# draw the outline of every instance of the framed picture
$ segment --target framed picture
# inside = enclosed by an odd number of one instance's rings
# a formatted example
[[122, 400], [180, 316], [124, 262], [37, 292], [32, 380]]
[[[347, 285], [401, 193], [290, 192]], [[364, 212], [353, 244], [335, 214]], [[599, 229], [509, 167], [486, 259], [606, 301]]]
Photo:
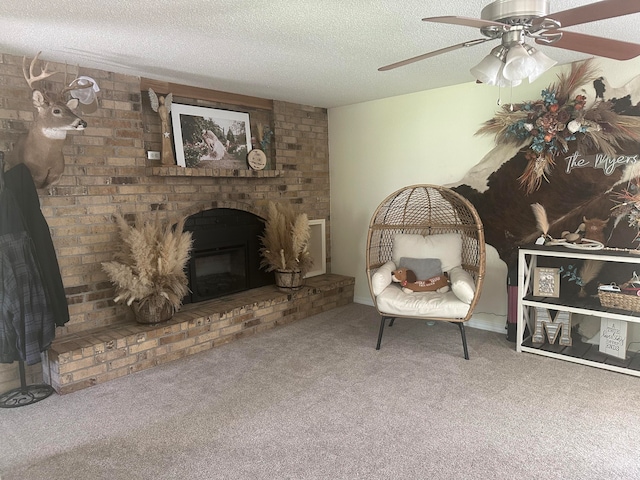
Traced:
[[184, 167], [198, 168], [199, 167], [227, 169], [248, 169], [246, 156], [251, 149], [251, 138], [249, 114], [247, 113], [172, 103], [171, 108], [171, 114], [177, 164]]
[[326, 273], [326, 238], [325, 219], [315, 219], [309, 220], [310, 234], [309, 251], [314, 261], [314, 263], [311, 271], [307, 272], [305, 278], [321, 275]]
[[559, 297], [560, 283], [560, 273], [558, 268], [542, 267], [535, 267], [533, 278], [533, 295], [543, 297]]

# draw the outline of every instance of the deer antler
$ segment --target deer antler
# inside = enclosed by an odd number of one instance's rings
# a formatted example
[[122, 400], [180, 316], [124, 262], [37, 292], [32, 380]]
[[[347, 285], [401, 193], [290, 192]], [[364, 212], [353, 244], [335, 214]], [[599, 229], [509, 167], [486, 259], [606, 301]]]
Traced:
[[68, 81], [68, 76], [67, 65], [65, 62], [64, 81], [65, 86], [59, 94], [59, 98], [64, 98], [64, 94], [70, 91], [88, 88], [93, 87], [94, 83], [86, 79], [80, 79], [76, 77], [72, 82], [67, 85]]
[[26, 57], [23, 57], [23, 71], [24, 77], [31, 89], [34, 90], [33, 84], [38, 81], [43, 80], [59, 72], [48, 72], [47, 70], [49, 65], [48, 61], [45, 65], [41, 70], [41, 72], [38, 76], [34, 76], [34, 67], [36, 63], [41, 52], [38, 52], [30, 64], [28, 71], [27, 70], [26, 61], [27, 63]]
[[84, 79], [80, 79], [76, 78], [67, 86], [60, 92], [61, 96], [70, 91], [75, 90], [93, 87], [94, 83], [88, 80]]

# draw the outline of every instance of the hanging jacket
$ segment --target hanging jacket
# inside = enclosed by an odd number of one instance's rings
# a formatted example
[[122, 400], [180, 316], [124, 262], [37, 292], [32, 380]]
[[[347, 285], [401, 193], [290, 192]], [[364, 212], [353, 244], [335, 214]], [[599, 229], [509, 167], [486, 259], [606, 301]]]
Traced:
[[12, 192], [4, 185], [3, 163], [0, 159], [0, 286], [0, 359], [1, 363], [11, 363], [17, 360], [23, 360], [29, 365], [37, 363], [41, 360], [40, 353], [49, 347], [55, 335], [55, 321], [35, 255], [35, 248], [30, 236], [26, 229], [18, 202]]
[[43, 283], [46, 290], [56, 325], [61, 327], [70, 320], [68, 306], [56, 253], [48, 225], [40, 208], [40, 202], [37, 191], [30, 172], [27, 166], [23, 164], [18, 164], [4, 174], [5, 178], [5, 188], [13, 192], [21, 212], [25, 228], [31, 238], [35, 248], [35, 257], [41, 271]]

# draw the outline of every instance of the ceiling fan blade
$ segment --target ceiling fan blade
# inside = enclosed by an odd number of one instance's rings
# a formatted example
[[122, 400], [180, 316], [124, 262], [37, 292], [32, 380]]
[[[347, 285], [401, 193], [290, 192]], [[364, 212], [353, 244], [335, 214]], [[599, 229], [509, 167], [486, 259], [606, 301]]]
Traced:
[[[640, 44], [621, 41], [583, 34], [574, 32], [562, 31], [562, 37], [558, 40], [552, 43], [548, 43], [541, 39], [537, 38], [535, 43], [575, 51], [617, 60], [628, 60], [636, 57], [640, 55]], [[550, 33], [555, 33], [555, 31], [550, 31]]]
[[462, 48], [476, 45], [491, 40], [491, 38], [482, 38], [473, 40], [447, 47], [424, 54], [401, 61], [381, 67], [377, 71], [387, 71], [425, 59]]
[[427, 17], [422, 19], [422, 21], [467, 26], [476, 28], [491, 27], [496, 27], [502, 30], [507, 30], [510, 28], [506, 24], [498, 22], [473, 18], [454, 16], [440, 16], [438, 17]]
[[594, 3], [550, 14], [543, 18], [548, 18], [560, 22], [560, 27], [567, 27], [620, 16], [632, 14], [640, 12], [640, 2], [627, 0], [602, 0]]

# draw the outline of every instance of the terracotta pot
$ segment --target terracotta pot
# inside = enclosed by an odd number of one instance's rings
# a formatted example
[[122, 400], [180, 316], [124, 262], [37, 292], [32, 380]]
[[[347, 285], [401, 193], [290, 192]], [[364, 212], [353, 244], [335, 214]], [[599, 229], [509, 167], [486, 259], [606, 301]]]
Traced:
[[153, 324], [168, 321], [175, 313], [173, 306], [163, 298], [158, 299], [145, 299], [141, 301], [134, 301], [131, 306], [137, 322], [143, 324]]
[[304, 284], [304, 277], [301, 271], [284, 270], [275, 270], [275, 279], [276, 285], [280, 290], [285, 291], [294, 291], [300, 289]]

